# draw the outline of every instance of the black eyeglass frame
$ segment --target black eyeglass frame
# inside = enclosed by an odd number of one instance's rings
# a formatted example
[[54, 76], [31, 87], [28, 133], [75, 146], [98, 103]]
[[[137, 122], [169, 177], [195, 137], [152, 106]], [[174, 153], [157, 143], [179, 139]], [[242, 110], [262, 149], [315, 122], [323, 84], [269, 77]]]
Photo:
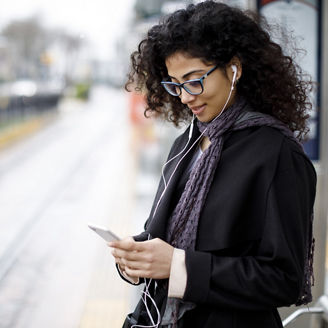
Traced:
[[[169, 81], [162, 81], [161, 83], [165, 89], [170, 95], [175, 96], [180, 96], [182, 92], [181, 88], [182, 88], [188, 93], [192, 95], [199, 95], [203, 93], [204, 89], [203, 80], [208, 76], [216, 69], [220, 66], [216, 65], [212, 68], [206, 73], [198, 79], [196, 79], [188, 80], [182, 83], [177, 83]], [[189, 90], [188, 89], [185, 85], [186, 84], [191, 82], [199, 82], [201, 87], [201, 91], [196, 93]], [[168, 85], [172, 85], [179, 88], [179, 93], [174, 93], [166, 86], [170, 86]]]

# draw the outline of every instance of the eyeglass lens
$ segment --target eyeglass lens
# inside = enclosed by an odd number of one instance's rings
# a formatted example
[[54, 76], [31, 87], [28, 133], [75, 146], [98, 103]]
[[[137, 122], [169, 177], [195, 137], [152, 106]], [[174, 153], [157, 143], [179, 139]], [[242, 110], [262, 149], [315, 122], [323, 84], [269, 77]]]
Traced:
[[[203, 90], [200, 81], [189, 81], [191, 82], [184, 83], [183, 86], [184, 88], [188, 93], [196, 95], [202, 93]], [[168, 92], [172, 94], [177, 96], [181, 94], [181, 86], [176, 85], [172, 84], [166, 84], [164, 85]]]

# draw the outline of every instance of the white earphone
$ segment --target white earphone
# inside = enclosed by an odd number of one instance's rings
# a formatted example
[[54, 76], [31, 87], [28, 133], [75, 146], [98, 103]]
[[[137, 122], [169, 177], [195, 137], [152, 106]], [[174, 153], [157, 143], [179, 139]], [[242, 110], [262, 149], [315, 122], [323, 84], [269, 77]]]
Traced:
[[233, 72], [233, 76], [231, 89], [232, 89], [233, 91], [234, 87], [236, 81], [237, 73], [237, 66], [235, 65], [231, 65], [232, 70]]

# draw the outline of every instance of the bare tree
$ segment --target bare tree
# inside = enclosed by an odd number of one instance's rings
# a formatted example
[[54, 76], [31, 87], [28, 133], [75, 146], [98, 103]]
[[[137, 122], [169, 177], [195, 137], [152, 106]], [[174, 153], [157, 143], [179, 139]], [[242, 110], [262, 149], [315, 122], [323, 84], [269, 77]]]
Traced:
[[79, 35], [76, 35], [60, 29], [52, 29], [46, 28], [42, 25], [38, 16], [33, 16], [22, 20], [15, 20], [11, 22], [3, 29], [1, 33], [7, 41], [11, 58], [13, 74], [16, 78], [25, 78], [38, 79], [46, 75], [45, 72], [47, 68], [42, 61], [43, 56], [52, 44], [56, 43], [61, 48], [66, 64], [64, 80], [69, 84], [77, 61], [78, 54], [84, 41]]
[[71, 34], [64, 30], [57, 30], [53, 31], [53, 35], [56, 41], [61, 47], [66, 59], [65, 71], [65, 75], [64, 77], [66, 85], [70, 85], [72, 81], [72, 76], [74, 75], [74, 71], [76, 64], [78, 60], [78, 56], [81, 49], [84, 45], [85, 41], [80, 35]]
[[24, 20], [16, 20], [11, 22], [3, 29], [2, 34], [7, 40], [10, 46], [15, 65], [14, 66], [15, 74], [17, 78], [28, 77], [34, 77], [38, 76], [40, 63], [40, 55], [42, 54], [52, 41], [47, 30], [42, 25], [38, 17], [37, 16], [33, 16]]

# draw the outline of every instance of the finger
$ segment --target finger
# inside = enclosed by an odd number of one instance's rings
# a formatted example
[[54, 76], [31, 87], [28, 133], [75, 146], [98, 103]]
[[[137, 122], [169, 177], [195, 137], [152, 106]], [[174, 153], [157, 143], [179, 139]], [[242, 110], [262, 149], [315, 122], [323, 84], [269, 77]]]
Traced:
[[122, 263], [127, 267], [134, 270], [140, 270], [144, 272], [148, 272], [153, 271], [153, 265], [150, 263], [143, 261], [129, 261], [125, 259], [121, 259]]
[[147, 271], [138, 269], [134, 269], [127, 266], [126, 265], [125, 270], [126, 274], [131, 277], [139, 278], [140, 277], [147, 278], [151, 278], [151, 273]]
[[121, 261], [121, 259], [122, 257], [117, 254], [115, 253], [117, 252], [111, 251], [111, 253], [114, 258], [115, 262], [119, 263], [117, 262]]
[[119, 268], [121, 272], [125, 271], [125, 265], [121, 263], [117, 263]]
[[119, 249], [127, 251], [131, 251], [138, 250], [138, 242], [135, 242], [132, 237], [128, 237], [128, 238], [116, 241], [110, 242], [107, 244], [111, 247], [116, 248], [114, 249]]
[[114, 248], [111, 252], [114, 257], [117, 258], [123, 258], [129, 261], [144, 261], [149, 262], [149, 259], [151, 254], [145, 253], [147, 252], [128, 251], [117, 248]]
[[112, 255], [116, 258], [121, 258], [121, 259], [123, 258], [133, 260], [133, 255], [132, 257], [131, 252], [123, 251], [125, 250], [117, 249], [116, 248], [111, 251]]
[[126, 237], [119, 240], [114, 240], [110, 242], [107, 243], [108, 246], [112, 247], [116, 247], [122, 243], [122, 242], [129, 241], [129, 240], [134, 241], [134, 239], [133, 238], [129, 236], [130, 237]]

